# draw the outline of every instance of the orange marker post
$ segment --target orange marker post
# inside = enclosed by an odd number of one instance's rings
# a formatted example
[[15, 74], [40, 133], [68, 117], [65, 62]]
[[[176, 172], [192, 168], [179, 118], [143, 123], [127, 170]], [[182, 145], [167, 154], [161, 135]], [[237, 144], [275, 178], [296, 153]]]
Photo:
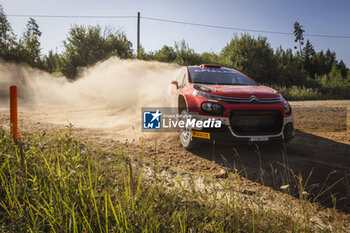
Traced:
[[10, 124], [12, 136], [15, 141], [19, 140], [18, 139], [18, 124], [17, 105], [17, 86], [11, 86], [10, 89]]

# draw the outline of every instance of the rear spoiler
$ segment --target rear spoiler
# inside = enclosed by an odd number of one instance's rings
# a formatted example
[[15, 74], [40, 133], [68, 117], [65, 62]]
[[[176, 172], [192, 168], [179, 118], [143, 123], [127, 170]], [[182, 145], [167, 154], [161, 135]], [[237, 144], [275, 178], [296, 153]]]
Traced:
[[201, 64], [200, 67], [203, 68], [213, 68], [220, 69], [221, 67], [221, 65], [213, 64]]

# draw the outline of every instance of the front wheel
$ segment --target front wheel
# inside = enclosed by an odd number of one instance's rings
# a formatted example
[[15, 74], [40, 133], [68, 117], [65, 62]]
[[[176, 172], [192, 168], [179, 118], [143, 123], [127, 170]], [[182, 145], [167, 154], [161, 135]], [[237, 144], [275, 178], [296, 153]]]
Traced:
[[[184, 148], [188, 150], [194, 149], [198, 147], [200, 143], [194, 138], [192, 136], [192, 129], [189, 125], [188, 128], [185, 124], [185, 127], [179, 129], [179, 135], [181, 143]], [[190, 117], [185, 109], [181, 113], [181, 120], [184, 120], [184, 123]]]

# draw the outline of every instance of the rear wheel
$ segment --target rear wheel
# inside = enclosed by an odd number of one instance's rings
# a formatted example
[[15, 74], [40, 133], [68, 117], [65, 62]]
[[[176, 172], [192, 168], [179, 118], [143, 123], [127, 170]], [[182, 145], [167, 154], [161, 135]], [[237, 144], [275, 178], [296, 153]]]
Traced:
[[[196, 139], [192, 137], [192, 129], [189, 125], [188, 128], [185, 124], [185, 127], [179, 129], [179, 135], [182, 146], [186, 149], [189, 150], [197, 148], [200, 144]], [[187, 112], [187, 110], [183, 110], [181, 113], [181, 120], [184, 120], [184, 123], [190, 117]]]

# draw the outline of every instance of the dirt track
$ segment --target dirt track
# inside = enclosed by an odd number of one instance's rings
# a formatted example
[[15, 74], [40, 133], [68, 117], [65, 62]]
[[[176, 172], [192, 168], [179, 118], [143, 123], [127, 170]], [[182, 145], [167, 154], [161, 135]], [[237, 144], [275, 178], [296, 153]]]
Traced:
[[[203, 172], [208, 172], [218, 177], [223, 174], [222, 170], [226, 169], [239, 172], [242, 176], [247, 178], [247, 185], [251, 189], [259, 189], [259, 185], [255, 181], [280, 191], [280, 186], [285, 184], [290, 180], [294, 185], [296, 180], [293, 175], [302, 175], [304, 185], [307, 180], [306, 191], [313, 197], [317, 197], [316, 201], [325, 206], [333, 206], [330, 193], [336, 197], [336, 205], [339, 209], [350, 213], [350, 176], [346, 177], [350, 172], [350, 113], [350, 101], [306, 101], [304, 102], [290, 102], [293, 108], [297, 132], [295, 139], [286, 145], [285, 156], [281, 145], [218, 145], [206, 144], [194, 151], [190, 152], [183, 149], [180, 144], [175, 133], [158, 136], [145, 135], [148, 140], [146, 156], [152, 156], [156, 153], [156, 158], [164, 169], [178, 169], [184, 172], [191, 172], [199, 174]], [[118, 116], [113, 113], [104, 113], [102, 109], [95, 109], [65, 112], [57, 111], [32, 111], [20, 109], [19, 116], [19, 126], [21, 131], [48, 132], [63, 130], [68, 122], [75, 124], [74, 134], [84, 141], [88, 141], [103, 148], [113, 149], [122, 148], [131, 154], [140, 152], [141, 147], [135, 128], [116, 129], [105, 123]], [[0, 107], [0, 125], [8, 125], [8, 110]], [[135, 133], [135, 140], [126, 140], [120, 133], [130, 132]], [[84, 127], [92, 120], [98, 123], [91, 127]], [[283, 166], [287, 164], [288, 169]]]

